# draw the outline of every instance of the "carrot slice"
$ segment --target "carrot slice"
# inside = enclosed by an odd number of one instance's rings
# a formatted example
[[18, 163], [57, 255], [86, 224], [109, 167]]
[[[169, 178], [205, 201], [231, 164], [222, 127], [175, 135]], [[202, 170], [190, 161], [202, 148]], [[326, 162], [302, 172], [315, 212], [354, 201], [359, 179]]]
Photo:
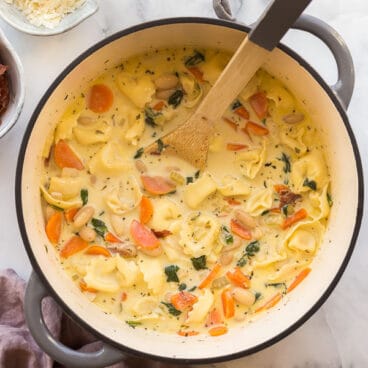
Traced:
[[74, 168], [78, 170], [83, 170], [84, 166], [82, 162], [78, 157], [76, 154], [64, 140], [60, 140], [55, 144], [54, 149], [54, 160], [57, 166], [61, 168], [65, 168], [66, 167], [70, 168]]
[[232, 151], [236, 151], [244, 149], [248, 147], [247, 145], [241, 144], [232, 143], [228, 143], [226, 148], [228, 149], [226, 150]]
[[152, 218], [153, 212], [153, 207], [152, 203], [150, 199], [144, 196], [143, 196], [140, 203], [140, 222], [143, 224], [147, 224], [150, 220]]
[[56, 244], [59, 242], [60, 237], [61, 233], [63, 216], [61, 211], [56, 211], [49, 219], [46, 225], [46, 229], [45, 229], [47, 236], [51, 243]]
[[236, 131], [237, 131], [238, 125], [238, 124], [231, 120], [225, 117], [223, 119], [230, 127]]
[[221, 295], [222, 304], [223, 308], [224, 317], [227, 318], [232, 318], [235, 314], [235, 303], [233, 298], [229, 290], [224, 290]]
[[235, 114], [236, 114], [242, 118], [245, 119], [249, 119], [249, 113], [247, 109], [243, 106], [242, 106], [238, 107], [238, 108], [234, 110]]
[[250, 288], [251, 284], [249, 277], [244, 274], [239, 267], [235, 267], [234, 271], [233, 272], [229, 271], [226, 274], [227, 278], [234, 284], [243, 288]]
[[174, 307], [180, 311], [183, 311], [190, 308], [194, 304], [198, 301], [198, 297], [186, 291], [182, 291], [180, 292], [172, 295], [170, 299], [170, 300]]
[[127, 298], [127, 293], [123, 291], [121, 295], [121, 299], [120, 297], [121, 301], [125, 301]]
[[187, 67], [188, 70], [197, 80], [198, 81], [202, 83], [205, 82], [203, 78], [203, 72], [197, 67]]
[[282, 296], [280, 292], [278, 292], [272, 297], [264, 304], [255, 310], [256, 314], [257, 313], [263, 310], [269, 309], [276, 305], [282, 298]]
[[79, 210], [81, 208], [75, 207], [77, 208], [72, 208], [64, 211], [64, 215], [67, 222], [67, 223], [71, 223], [73, 221], [74, 217]]
[[104, 237], [105, 241], [112, 243], [122, 243], [122, 240], [117, 237], [112, 233], [111, 232], [107, 232]]
[[280, 193], [284, 191], [290, 191], [289, 187], [283, 184], [277, 184], [275, 185], [274, 186], [274, 190], [278, 193]]
[[214, 327], [209, 330], [209, 334], [212, 336], [219, 336], [227, 333], [228, 332], [228, 328], [225, 326], [218, 326]]
[[67, 258], [83, 250], [88, 247], [88, 243], [78, 236], [74, 236], [66, 242], [63, 248], [60, 252], [60, 256], [63, 258]]
[[288, 294], [290, 292], [296, 287], [307, 277], [311, 270], [310, 268], [305, 268], [296, 276], [294, 280], [289, 286], [287, 289]]
[[94, 288], [90, 287], [88, 287], [88, 286], [83, 280], [81, 281], [80, 281], [79, 285], [81, 290], [85, 292], [87, 292], [96, 293], [98, 290]]
[[286, 218], [283, 222], [281, 226], [283, 230], [287, 229], [295, 223], [306, 218], [308, 215], [307, 211], [303, 208], [299, 210], [292, 215]]
[[252, 237], [251, 231], [242, 226], [237, 220], [233, 219], [231, 219], [230, 226], [232, 232], [243, 239], [248, 240], [250, 240]]
[[146, 227], [136, 220], [133, 220], [130, 227], [130, 232], [133, 239], [137, 246], [143, 248], [147, 250], [152, 250], [157, 248], [161, 245], [159, 241], [152, 231]]
[[158, 102], [153, 106], [153, 110], [157, 111], [161, 111], [165, 105], [165, 102], [164, 101], [160, 101]]
[[262, 92], [258, 92], [250, 97], [249, 100], [250, 104], [257, 116], [261, 119], [265, 118], [267, 116], [268, 108], [268, 101], [266, 95]]
[[248, 123], [247, 121], [245, 128], [243, 128], [243, 131], [258, 136], [264, 136], [269, 134], [269, 130], [267, 128], [253, 122], [249, 121]]
[[225, 198], [224, 200], [230, 205], [234, 206], [242, 204], [241, 203], [241, 202], [236, 200], [233, 198]]
[[85, 254], [92, 255], [102, 255], [106, 257], [111, 257], [111, 254], [107, 248], [97, 245], [93, 245], [86, 250]]
[[174, 184], [167, 179], [163, 177], [159, 176], [149, 177], [151, 176], [142, 175], [141, 178], [143, 185], [145, 190], [152, 194], [159, 195], [166, 194], [174, 191], [176, 187]]
[[87, 104], [89, 109], [96, 113], [103, 113], [107, 111], [111, 108], [114, 100], [114, 96], [112, 91], [107, 85], [101, 84], [93, 85], [90, 91], [89, 98]]
[[185, 337], [191, 336], [195, 336], [199, 334], [199, 332], [197, 331], [186, 331], [180, 330], [176, 333], [179, 335]]
[[205, 325], [207, 327], [215, 325], [218, 325], [223, 323], [223, 320], [221, 312], [216, 308], [214, 308], [209, 312]]
[[218, 263], [216, 263], [212, 270], [210, 272], [206, 277], [199, 285], [198, 288], [201, 289], [202, 289], [210, 285], [212, 281], [213, 281], [220, 270], [221, 269], [221, 265]]

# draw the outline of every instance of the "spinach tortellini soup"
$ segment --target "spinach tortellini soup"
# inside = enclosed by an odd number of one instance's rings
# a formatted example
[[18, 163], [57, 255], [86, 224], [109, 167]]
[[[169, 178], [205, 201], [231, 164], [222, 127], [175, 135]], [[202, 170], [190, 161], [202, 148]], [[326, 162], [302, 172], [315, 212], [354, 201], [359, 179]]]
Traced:
[[[230, 58], [230, 54], [217, 50], [185, 48], [157, 50], [127, 60], [100, 75], [83, 91], [73, 92], [64, 97], [71, 101], [46, 143], [43, 153], [45, 160], [43, 177], [40, 185], [45, 218], [45, 231], [59, 258], [61, 266], [85, 296], [85, 303], [94, 303], [106, 313], [115, 315], [122, 325], [190, 336], [199, 334], [222, 335], [230, 328], [260, 318], [272, 308], [282, 307], [286, 295], [302, 282], [311, 270], [311, 264], [321, 244], [332, 203], [329, 191], [330, 179], [318, 130], [305, 107], [280, 81], [260, 69], [219, 121], [215, 121], [206, 168], [200, 171], [185, 161], [168, 153], [160, 137], [182, 124], [196, 108], [218, 77]], [[144, 148], [154, 142], [156, 149], [147, 152]]]

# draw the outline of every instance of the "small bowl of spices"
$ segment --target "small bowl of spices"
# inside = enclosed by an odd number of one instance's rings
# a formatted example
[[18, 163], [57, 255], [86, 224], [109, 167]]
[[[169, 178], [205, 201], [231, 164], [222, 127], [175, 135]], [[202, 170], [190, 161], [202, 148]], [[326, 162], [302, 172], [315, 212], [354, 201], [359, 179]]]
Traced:
[[18, 56], [13, 48], [0, 29], [0, 138], [4, 136], [15, 124], [21, 112], [23, 106], [25, 93], [23, 72], [23, 68]]

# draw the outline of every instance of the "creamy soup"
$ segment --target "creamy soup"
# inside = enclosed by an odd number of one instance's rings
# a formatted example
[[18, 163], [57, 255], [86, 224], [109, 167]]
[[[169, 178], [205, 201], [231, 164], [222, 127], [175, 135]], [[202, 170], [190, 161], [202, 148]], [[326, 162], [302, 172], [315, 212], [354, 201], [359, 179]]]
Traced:
[[[42, 202], [44, 207], [46, 234], [58, 253], [61, 265], [85, 296], [85, 303], [94, 303], [106, 313], [112, 314], [133, 328], [145, 328], [188, 336], [204, 333], [217, 336], [225, 333], [233, 326], [247, 323], [275, 306], [303, 280], [311, 270], [310, 265], [321, 243], [332, 202], [329, 192], [330, 180], [318, 131], [303, 104], [279, 81], [263, 70], [259, 71], [215, 125], [206, 168], [201, 171], [179, 158], [168, 154], [160, 137], [184, 122], [195, 109], [228, 62], [230, 55], [219, 50], [202, 50], [185, 48], [158, 50], [126, 60], [97, 77], [85, 91], [68, 95], [70, 105], [56, 125], [44, 148], [45, 165], [41, 185]], [[147, 153], [144, 148], [153, 142], [157, 148]]]

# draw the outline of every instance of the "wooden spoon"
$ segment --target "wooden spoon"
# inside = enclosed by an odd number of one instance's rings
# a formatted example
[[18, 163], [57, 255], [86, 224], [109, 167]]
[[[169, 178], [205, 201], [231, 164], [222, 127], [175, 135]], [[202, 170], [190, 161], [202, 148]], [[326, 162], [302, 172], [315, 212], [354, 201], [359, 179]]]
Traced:
[[[312, 0], [274, 0], [260, 18], [255, 26], [241, 44], [209, 92], [202, 101], [198, 108], [187, 121], [174, 131], [160, 138], [160, 145], [164, 145], [165, 153], [173, 153], [183, 158], [198, 168], [203, 169], [206, 164], [210, 137], [213, 131], [213, 122], [219, 120], [226, 109], [234, 100], [265, 61], [269, 54], [311, 1]], [[144, 150], [148, 152], [157, 151], [158, 143], [154, 143]]]

